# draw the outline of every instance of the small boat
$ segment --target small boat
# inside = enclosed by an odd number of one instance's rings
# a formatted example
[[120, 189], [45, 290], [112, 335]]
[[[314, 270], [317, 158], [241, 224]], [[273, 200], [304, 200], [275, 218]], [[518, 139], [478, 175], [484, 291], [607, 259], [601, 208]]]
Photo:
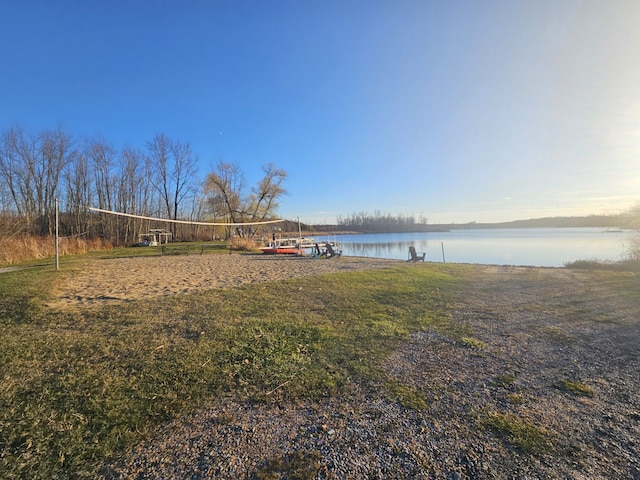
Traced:
[[262, 252], [266, 254], [294, 254], [301, 255], [303, 249], [314, 248], [315, 244], [314, 240], [311, 238], [303, 238], [284, 238], [272, 241], [267, 245], [261, 248]]
[[279, 254], [291, 254], [300, 255], [303, 253], [300, 249], [293, 247], [281, 247], [276, 246], [272, 247], [266, 247], [260, 248], [264, 254], [272, 254], [270, 255]]
[[283, 238], [275, 240], [263, 247], [260, 248], [264, 254], [292, 254], [303, 255], [305, 250], [308, 251], [312, 251], [317, 250], [320, 255], [320, 247], [330, 243], [332, 247], [336, 246], [335, 242], [317, 242], [314, 238], [308, 237], [292, 237], [290, 238]]
[[304, 250], [310, 250], [313, 255], [322, 256], [327, 256], [329, 251], [334, 253], [333, 248], [338, 246], [333, 242], [322, 242], [325, 248], [323, 251], [318, 243], [314, 238], [302, 236], [300, 220], [298, 218], [298, 237], [293, 237], [276, 239], [275, 233], [273, 234], [272, 241], [260, 249], [265, 254], [287, 254], [304, 255]]

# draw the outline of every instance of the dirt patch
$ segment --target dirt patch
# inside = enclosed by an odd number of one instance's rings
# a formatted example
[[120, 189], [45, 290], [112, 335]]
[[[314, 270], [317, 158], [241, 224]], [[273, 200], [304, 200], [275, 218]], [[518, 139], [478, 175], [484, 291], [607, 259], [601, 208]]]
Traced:
[[19, 270], [26, 267], [15, 266], [11, 266], [13, 267], [4, 267], [0, 268], [0, 274], [14, 271]]

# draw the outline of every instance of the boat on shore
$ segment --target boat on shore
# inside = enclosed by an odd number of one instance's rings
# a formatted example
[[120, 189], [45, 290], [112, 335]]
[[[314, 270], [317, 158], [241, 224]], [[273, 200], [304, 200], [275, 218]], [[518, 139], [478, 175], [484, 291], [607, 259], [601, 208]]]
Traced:
[[275, 240], [275, 239], [267, 245], [260, 248], [264, 254], [294, 254], [301, 255], [304, 249], [313, 248], [315, 247], [315, 242], [313, 238], [295, 238], [283, 238]]
[[305, 251], [309, 253], [315, 251], [319, 254], [321, 254], [321, 246], [326, 248], [326, 244], [329, 243], [333, 247], [337, 246], [334, 242], [319, 242], [310, 237], [293, 237], [274, 240], [265, 246], [260, 248], [263, 253], [272, 255], [277, 254], [285, 254], [304, 255]]

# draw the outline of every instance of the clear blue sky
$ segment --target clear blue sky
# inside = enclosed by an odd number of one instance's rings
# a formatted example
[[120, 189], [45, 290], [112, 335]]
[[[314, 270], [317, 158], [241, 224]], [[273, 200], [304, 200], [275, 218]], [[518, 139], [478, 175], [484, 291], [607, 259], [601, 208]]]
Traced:
[[280, 215], [323, 224], [358, 211], [422, 215], [431, 223], [508, 220], [543, 216], [618, 213], [640, 202], [640, 1], [635, 0], [299, 1], [186, 0], [182, 1], [64, 1], [0, 0], [0, 130], [18, 124], [31, 131], [60, 127], [79, 137], [101, 135], [117, 148], [127, 145], [143, 147], [157, 132], [190, 144], [198, 155], [203, 178], [219, 158], [241, 165], [252, 185], [260, 178], [262, 165], [271, 161], [288, 172], [287, 195], [281, 202]]

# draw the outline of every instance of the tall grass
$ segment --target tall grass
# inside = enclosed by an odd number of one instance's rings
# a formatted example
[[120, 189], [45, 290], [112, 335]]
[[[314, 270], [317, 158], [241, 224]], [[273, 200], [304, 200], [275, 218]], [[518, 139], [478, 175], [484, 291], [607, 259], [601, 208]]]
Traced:
[[241, 237], [234, 237], [230, 240], [232, 249], [238, 251], [251, 251], [256, 249], [258, 245], [251, 238]]
[[582, 259], [571, 262], [565, 263], [564, 267], [579, 269], [592, 269], [590, 270], [600, 269], [622, 271], [640, 272], [640, 238], [634, 237], [624, 246], [625, 252], [618, 261], [603, 261], [596, 259]]
[[640, 258], [627, 257], [626, 259], [615, 261], [601, 261], [596, 259], [590, 260], [586, 260], [586, 259], [565, 263], [565, 268], [592, 270], [609, 270], [623, 272], [640, 272]]
[[[20, 236], [22, 237], [16, 237], [0, 238], [0, 265], [11, 265], [27, 261], [53, 257], [55, 254], [55, 239], [50, 237]], [[99, 238], [87, 239], [76, 237], [59, 238], [59, 255], [70, 255], [83, 254], [91, 251], [104, 250], [112, 248], [111, 244], [107, 241]]]

